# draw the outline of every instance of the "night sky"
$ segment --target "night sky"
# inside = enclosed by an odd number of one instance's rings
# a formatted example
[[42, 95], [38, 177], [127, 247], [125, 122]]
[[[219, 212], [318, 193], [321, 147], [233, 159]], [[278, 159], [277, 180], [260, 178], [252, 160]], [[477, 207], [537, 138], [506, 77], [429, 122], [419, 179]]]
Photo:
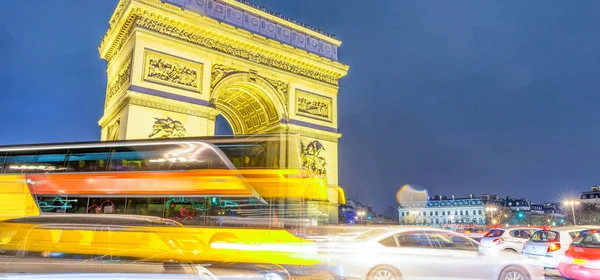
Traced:
[[[568, 194], [575, 194], [599, 183], [600, 135], [600, 19], [600, 1], [540, 1], [377, 0], [254, 0], [257, 4], [338, 35], [343, 44], [339, 52], [341, 61], [351, 66], [350, 74], [341, 81], [339, 96], [339, 127], [344, 135], [340, 143], [340, 183], [347, 191], [348, 198], [358, 198], [380, 210], [396, 205], [395, 192], [406, 183], [429, 189], [430, 194], [466, 196], [470, 194], [494, 193], [504, 196], [527, 197], [534, 201], [555, 201]], [[2, 122], [0, 144], [98, 140], [101, 132], [97, 122], [102, 115], [106, 83], [106, 62], [100, 59], [97, 48], [104, 35], [117, 0], [52, 0], [14, 1], [2, 0], [0, 4], [0, 116]], [[228, 131], [222, 120], [217, 131]]]

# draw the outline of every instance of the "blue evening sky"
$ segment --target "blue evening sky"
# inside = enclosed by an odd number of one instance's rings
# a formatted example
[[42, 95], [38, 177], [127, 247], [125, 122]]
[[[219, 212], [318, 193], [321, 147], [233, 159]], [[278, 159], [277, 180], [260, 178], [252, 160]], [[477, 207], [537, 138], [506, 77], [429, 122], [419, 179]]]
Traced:
[[[339, 96], [339, 127], [344, 135], [340, 143], [340, 182], [350, 198], [359, 197], [379, 210], [396, 205], [395, 193], [404, 184], [412, 184], [429, 189], [430, 194], [466, 196], [470, 194], [494, 193], [504, 196], [527, 197], [534, 201], [554, 201], [567, 194], [580, 192], [600, 182], [600, 95], [600, 19], [600, 1], [496, 0], [465, 1], [453, 0], [284, 0], [254, 0], [255, 3], [336, 34], [344, 43], [339, 52], [341, 61], [351, 66], [350, 74], [341, 81]], [[0, 118], [3, 123], [0, 144], [93, 140], [99, 139], [100, 131], [97, 122], [102, 115], [106, 83], [105, 62], [99, 58], [97, 49], [118, 0], [54, 0], [4, 1], [0, 2]], [[228, 131], [222, 121], [218, 131]]]

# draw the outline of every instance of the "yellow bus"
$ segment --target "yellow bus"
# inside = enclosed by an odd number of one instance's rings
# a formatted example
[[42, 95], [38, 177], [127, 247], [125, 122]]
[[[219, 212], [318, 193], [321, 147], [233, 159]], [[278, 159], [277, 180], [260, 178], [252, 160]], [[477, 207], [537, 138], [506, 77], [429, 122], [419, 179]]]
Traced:
[[0, 214], [6, 218], [46, 212], [98, 214], [132, 214], [156, 216], [179, 221], [186, 225], [201, 226], [250, 225], [253, 221], [269, 227], [283, 227], [286, 221], [317, 221], [322, 224], [327, 222], [327, 186], [324, 178], [309, 173], [302, 165], [302, 138], [297, 135], [283, 135], [219, 137], [128, 141], [29, 145], [0, 147], [0, 182], [5, 200], [0, 206]]
[[[275, 254], [282, 258], [297, 247], [278, 246], [285, 252], [278, 252], [274, 244], [297, 244], [305, 242], [283, 228], [299, 228], [328, 222], [330, 203], [328, 199], [326, 179], [303, 167], [302, 151], [305, 141], [301, 136], [283, 134], [277, 135], [213, 137], [104, 142], [66, 143], [0, 147], [0, 194], [4, 201], [0, 205], [0, 220], [51, 213], [102, 215], [106, 214], [143, 215], [171, 219], [181, 223], [204, 242], [220, 250], [239, 251], [262, 251], [254, 258], [267, 260]], [[300, 260], [292, 263], [303, 264], [313, 260]], [[238, 244], [254, 244], [242, 248]]]

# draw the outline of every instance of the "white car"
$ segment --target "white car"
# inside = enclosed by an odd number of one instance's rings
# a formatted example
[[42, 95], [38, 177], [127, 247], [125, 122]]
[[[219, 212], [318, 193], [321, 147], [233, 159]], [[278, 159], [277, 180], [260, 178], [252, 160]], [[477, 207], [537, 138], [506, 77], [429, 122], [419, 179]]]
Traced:
[[505, 280], [514, 279], [521, 280], [544, 279], [543, 267], [534, 261], [519, 255], [503, 252], [488, 255], [478, 252], [478, 242], [470, 238], [454, 232], [437, 228], [419, 227], [395, 227], [391, 228], [377, 228], [371, 229], [351, 240], [324, 242], [318, 245], [323, 255], [327, 257], [327, 264], [331, 272], [345, 279], [384, 279], [388, 280], [439, 279], [498, 279]]
[[561, 259], [570, 245], [580, 232], [587, 229], [600, 229], [596, 226], [579, 226], [575, 227], [568, 227], [552, 229], [548, 228], [536, 231], [532, 236], [530, 240], [526, 242], [522, 252], [523, 255], [540, 262], [544, 267], [554, 269], [557, 267]]
[[495, 228], [486, 233], [480, 242], [479, 251], [483, 253], [494, 253], [502, 251], [519, 254], [521, 253], [525, 243], [529, 240], [531, 236], [537, 229], [524, 227], [522, 228]]

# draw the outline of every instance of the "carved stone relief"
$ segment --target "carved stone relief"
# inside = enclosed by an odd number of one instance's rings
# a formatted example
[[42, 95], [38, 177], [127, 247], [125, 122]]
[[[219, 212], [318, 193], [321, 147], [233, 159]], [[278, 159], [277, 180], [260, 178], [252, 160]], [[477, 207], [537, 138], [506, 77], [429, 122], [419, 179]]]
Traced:
[[112, 124], [108, 127], [107, 135], [107, 139], [108, 141], [112, 141], [119, 140], [120, 121], [120, 119], [118, 119]]
[[322, 177], [326, 179], [327, 171], [327, 160], [326, 151], [323, 145], [317, 140], [315, 140], [305, 145], [304, 142], [301, 142], [301, 156], [303, 169], [308, 172], [312, 175], [317, 175]]
[[234, 73], [239, 73], [240, 71], [234, 68], [219, 64], [214, 64], [211, 71], [211, 89], [212, 89], [224, 78]]
[[180, 121], [174, 120], [169, 117], [165, 119], [155, 118], [155, 122], [152, 129], [152, 133], [147, 137], [152, 138], [178, 138], [186, 136], [186, 129]]
[[134, 27], [142, 28], [167, 35], [228, 54], [254, 62], [259, 63], [293, 73], [301, 75], [335, 85], [338, 85], [338, 77], [318, 71], [314, 70], [276, 58], [270, 55], [260, 51], [255, 51], [251, 50], [209, 37], [181, 28], [169, 24], [145, 17], [139, 17], [135, 19]]
[[109, 86], [107, 90], [107, 98], [105, 106], [119, 93], [130, 84], [131, 80], [131, 57], [129, 57], [124, 63], [121, 68], [118, 72], [117, 76], [110, 82], [109, 81]]
[[171, 86], [185, 89], [197, 92], [201, 92], [202, 72], [203, 64], [148, 50], [146, 50], [145, 57], [144, 76], [144, 80], [163, 84]]
[[332, 122], [332, 99], [327, 97], [321, 96], [298, 90], [297, 92], [296, 113], [298, 115], [329, 121]]

